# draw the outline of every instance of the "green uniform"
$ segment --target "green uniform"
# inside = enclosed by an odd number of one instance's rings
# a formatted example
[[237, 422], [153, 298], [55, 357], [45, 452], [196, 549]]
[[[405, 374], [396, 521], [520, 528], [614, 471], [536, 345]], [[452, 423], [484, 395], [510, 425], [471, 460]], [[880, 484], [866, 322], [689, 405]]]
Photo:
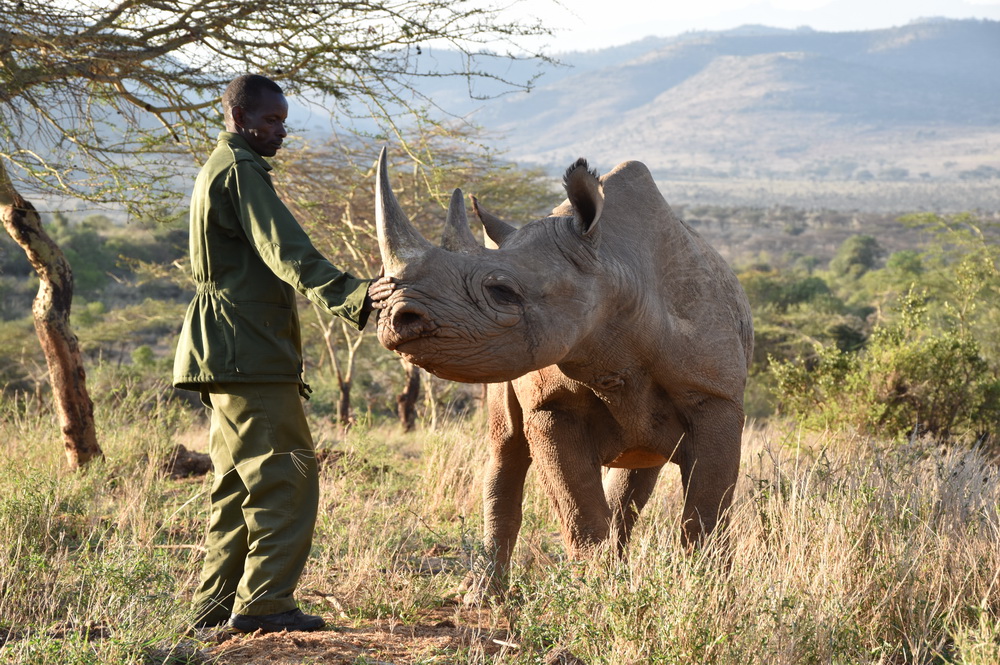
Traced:
[[362, 310], [369, 282], [339, 271], [313, 247], [311, 241], [276, 194], [268, 173], [272, 167], [236, 133], [221, 132], [218, 145], [197, 178], [191, 200], [190, 255], [196, 294], [186, 313], [175, 357], [173, 377], [175, 386], [200, 392], [212, 412], [209, 450], [215, 470], [205, 565], [194, 601], [201, 621], [223, 620], [232, 613], [263, 616], [296, 608], [293, 593], [310, 550], [318, 502], [318, 478], [312, 443], [298, 391], [303, 384], [300, 329], [295, 300], [296, 291], [360, 329], [366, 323]]

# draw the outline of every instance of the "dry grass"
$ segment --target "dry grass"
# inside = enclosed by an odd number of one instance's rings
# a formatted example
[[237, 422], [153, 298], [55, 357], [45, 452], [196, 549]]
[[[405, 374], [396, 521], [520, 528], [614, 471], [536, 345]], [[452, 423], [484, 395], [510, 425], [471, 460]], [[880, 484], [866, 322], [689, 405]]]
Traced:
[[[477, 418], [406, 436], [389, 424], [357, 429], [346, 439], [322, 444], [337, 451], [322, 467], [322, 507], [313, 557], [300, 586], [303, 603], [345, 627], [345, 632], [320, 633], [312, 643], [281, 642], [281, 662], [508, 663], [537, 663], [554, 650], [565, 648], [588, 663], [1000, 663], [1000, 474], [978, 451], [942, 448], [920, 441], [900, 447], [838, 433], [807, 437], [789, 429], [749, 428], [728, 550], [715, 543], [691, 557], [682, 553], [678, 536], [680, 491], [677, 469], [667, 468], [635, 534], [628, 561], [567, 562], [547, 501], [529, 473], [525, 518], [508, 602], [470, 611], [450, 603], [477, 540], [481, 522], [480, 482], [485, 450], [483, 423]], [[104, 411], [100, 432], [109, 459], [83, 474], [63, 473], [58, 433], [49, 416], [7, 403], [0, 415], [0, 438], [7, 463], [0, 471], [0, 637], [0, 663], [254, 662], [254, 653], [276, 655], [274, 640], [236, 640], [221, 646], [187, 638], [187, 601], [199, 564], [208, 479], [170, 480], [156, 463], [177, 440], [196, 446], [204, 426], [192, 412], [166, 405], [141, 412], [129, 402]]]

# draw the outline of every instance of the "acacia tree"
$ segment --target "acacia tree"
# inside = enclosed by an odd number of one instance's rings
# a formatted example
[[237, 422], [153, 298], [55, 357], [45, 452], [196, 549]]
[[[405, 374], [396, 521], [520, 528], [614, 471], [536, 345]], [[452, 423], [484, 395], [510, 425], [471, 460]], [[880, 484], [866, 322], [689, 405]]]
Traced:
[[[94, 431], [93, 414], [80, 355], [68, 323], [72, 296], [72, 270], [42, 227], [39, 216], [19, 192], [74, 197], [95, 203], [123, 203], [131, 210], [177, 198], [177, 189], [187, 190], [187, 179], [177, 182], [211, 146], [209, 138], [220, 126], [216, 100], [228, 81], [242, 72], [261, 72], [282, 83], [288, 95], [307, 97], [338, 110], [345, 118], [371, 114], [383, 116], [426, 103], [416, 91], [414, 76], [462, 75], [471, 81], [484, 76], [517, 87], [529, 87], [530, 81], [508, 81], [484, 64], [495, 58], [535, 58], [535, 53], [514, 54], [521, 37], [548, 34], [543, 26], [505, 18], [505, 5], [457, 0], [387, 0], [379, 3], [314, 0], [118, 0], [0, 0], [0, 205], [6, 229], [23, 248], [39, 274], [41, 284], [33, 311], [60, 414], [84, 414], [61, 419], [69, 463], [74, 468], [101, 454]], [[429, 43], [449, 47], [466, 56], [450, 71], [420, 68], [420, 56]]]
[[[491, 208], [518, 222], [537, 218], [559, 201], [558, 189], [542, 170], [517, 168], [475, 140], [475, 128], [428, 126], [415, 133], [415, 139], [394, 145], [390, 157], [398, 196], [415, 226], [429, 238], [440, 237], [451, 191], [457, 187], [480, 198]], [[319, 148], [292, 152], [280, 162], [275, 184], [315, 243], [333, 262], [359, 276], [375, 276], [381, 264], [374, 221], [374, 163], [380, 144], [354, 136], [330, 141]], [[350, 394], [355, 355], [373, 326], [359, 333], [333, 317], [318, 321], [340, 392], [337, 417], [344, 428], [351, 423]], [[404, 374], [402, 391], [396, 396], [396, 412], [405, 431], [415, 427], [421, 368], [404, 361], [400, 364]], [[337, 346], [334, 328], [339, 328], [344, 343]]]

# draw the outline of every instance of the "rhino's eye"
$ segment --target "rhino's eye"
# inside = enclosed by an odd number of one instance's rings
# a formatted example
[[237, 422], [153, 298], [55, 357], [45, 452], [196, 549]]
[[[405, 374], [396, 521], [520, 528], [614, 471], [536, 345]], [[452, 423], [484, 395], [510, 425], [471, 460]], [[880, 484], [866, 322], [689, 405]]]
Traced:
[[520, 305], [522, 301], [521, 296], [512, 288], [503, 284], [488, 284], [485, 288], [491, 299], [498, 305]]

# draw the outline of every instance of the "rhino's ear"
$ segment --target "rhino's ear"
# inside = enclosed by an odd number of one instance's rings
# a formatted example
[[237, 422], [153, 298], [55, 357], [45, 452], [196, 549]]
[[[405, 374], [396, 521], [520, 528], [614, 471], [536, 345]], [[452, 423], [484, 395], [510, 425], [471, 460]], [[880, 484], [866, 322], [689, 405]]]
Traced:
[[564, 176], [564, 184], [568, 198], [573, 208], [575, 216], [579, 222], [584, 236], [589, 237], [593, 235], [602, 212], [604, 201], [603, 190], [596, 171], [589, 169], [587, 160], [581, 157], [572, 165], [568, 168]]
[[499, 249], [499, 244], [492, 239], [488, 234], [484, 233], [484, 247], [488, 250], [495, 250]]
[[503, 221], [480, 206], [477, 197], [471, 197], [474, 212], [484, 226], [485, 234], [485, 246], [489, 249], [497, 249], [507, 237], [517, 230], [512, 226]]

